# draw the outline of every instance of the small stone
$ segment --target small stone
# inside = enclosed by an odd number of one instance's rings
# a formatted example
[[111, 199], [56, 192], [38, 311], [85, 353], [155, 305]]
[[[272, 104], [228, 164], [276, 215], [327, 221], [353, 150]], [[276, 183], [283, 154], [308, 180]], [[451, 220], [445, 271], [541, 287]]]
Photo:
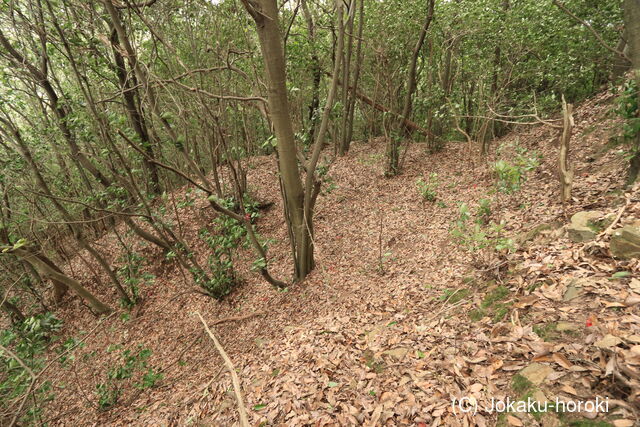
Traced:
[[610, 246], [611, 253], [614, 257], [623, 259], [636, 258], [640, 258], [640, 227], [637, 227], [629, 225], [616, 230], [611, 237]]
[[383, 354], [390, 356], [398, 360], [402, 360], [407, 355], [410, 350], [409, 348], [404, 348], [400, 347], [394, 349], [388, 350], [383, 352]]
[[575, 323], [563, 321], [559, 321], [556, 326], [556, 330], [561, 332], [568, 331], [576, 331], [580, 329], [579, 325]]
[[536, 362], [528, 366], [521, 371], [520, 370], [520, 375], [526, 378], [535, 385], [540, 385], [546, 378], [549, 375], [554, 371], [551, 367]]
[[567, 302], [572, 300], [578, 297], [582, 294], [582, 289], [580, 286], [576, 286], [572, 284], [568, 286], [563, 297], [563, 301]]
[[567, 227], [568, 237], [573, 241], [578, 243], [593, 240], [597, 234], [598, 228], [595, 224], [595, 220], [602, 217], [603, 213], [599, 211], [582, 211], [572, 215], [571, 222]]
[[609, 349], [616, 346], [622, 342], [623, 341], [619, 338], [615, 336], [608, 334], [607, 334], [600, 340], [595, 342], [594, 344], [598, 347], [604, 349]]

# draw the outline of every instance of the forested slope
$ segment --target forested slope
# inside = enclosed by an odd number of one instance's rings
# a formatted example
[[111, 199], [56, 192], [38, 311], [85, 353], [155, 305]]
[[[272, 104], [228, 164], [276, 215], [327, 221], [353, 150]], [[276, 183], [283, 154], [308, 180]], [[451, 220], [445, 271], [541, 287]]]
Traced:
[[[318, 201], [317, 230], [327, 236], [317, 242], [318, 267], [305, 282], [278, 291], [250, 272], [251, 248], [239, 249], [235, 262], [241, 286], [221, 303], [201, 294], [161, 252], [130, 237], [126, 238], [139, 258], [140, 301], [132, 310], [122, 310], [96, 323], [77, 298], [66, 301], [56, 312], [65, 323], [48, 359], [62, 353], [64, 362], [55, 361], [39, 381], [50, 380], [55, 397], [41, 416], [59, 423], [139, 424], [196, 423], [228, 425], [237, 419], [237, 408], [228, 372], [194, 312], [201, 312], [237, 368], [252, 425], [265, 421], [293, 425], [324, 423], [355, 424], [370, 423], [456, 425], [465, 418], [451, 413], [451, 398], [474, 394], [483, 405], [500, 396], [518, 397], [541, 390], [547, 398], [587, 399], [605, 395], [623, 402], [606, 417], [632, 417], [638, 390], [623, 387], [607, 373], [607, 362], [615, 353], [621, 366], [637, 367], [638, 322], [637, 261], [612, 260], [607, 236], [593, 243], [573, 243], [564, 231], [574, 212], [598, 210], [615, 215], [623, 208], [617, 226], [636, 220], [638, 213], [637, 191], [623, 195], [625, 161], [607, 144], [617, 121], [609, 119], [612, 96], [604, 93], [577, 108], [573, 148], [576, 179], [572, 206], [564, 209], [557, 199], [557, 130], [547, 126], [526, 127], [495, 142], [501, 154], [491, 153], [488, 163], [469, 158], [469, 147], [461, 142], [431, 156], [423, 143], [410, 146], [403, 175], [390, 180], [381, 173], [385, 145], [380, 140], [354, 143], [350, 155], [335, 163], [330, 173], [331, 191]], [[273, 271], [281, 275], [288, 273], [286, 232], [280, 215], [282, 204], [269, 190], [275, 184], [271, 156], [246, 160], [254, 198], [275, 203], [255, 220], [260, 232], [272, 241]], [[455, 240], [463, 203], [472, 216], [486, 215], [486, 224], [503, 223], [504, 249], [478, 249]], [[180, 188], [173, 193], [183, 237], [194, 236], [212, 221], [204, 198]], [[523, 155], [540, 159], [512, 195], [494, 191], [500, 184], [491, 165], [500, 160], [513, 164]], [[531, 364], [550, 367], [542, 384], [514, 381], [514, 375]], [[66, 269], [86, 284], [97, 271], [83, 264], [80, 253]], [[126, 255], [117, 248], [118, 236], [111, 233], [96, 243], [115, 261]], [[128, 356], [142, 353], [146, 366], [131, 369], [132, 377], [120, 379], [114, 373], [127, 365]], [[437, 175], [434, 200], [423, 200], [416, 182]], [[497, 416], [481, 413], [467, 418], [472, 423], [494, 425]], [[576, 279], [583, 293], [574, 301], [563, 298]], [[598, 342], [605, 336], [616, 336], [613, 347], [598, 348]], [[107, 301], [114, 297], [92, 285], [91, 290]], [[101, 387], [117, 389], [117, 399], [111, 400]], [[585, 413], [561, 418], [565, 422], [592, 416]], [[82, 339], [83, 345], [63, 354], [65, 348]], [[523, 425], [534, 425], [534, 417], [523, 415]], [[136, 387], [155, 375], [149, 386]]]
[[[327, 1], [323, 0], [140, 0], [17, 0], [0, 3], [0, 405], [0, 425], [362, 425], [634, 425], [639, 419], [640, 334], [638, 325], [640, 234], [637, 175], [640, 168], [640, 0]], [[609, 410], [494, 413], [486, 407], [505, 398], [588, 402], [609, 397]], [[478, 413], [462, 413], [455, 399], [480, 406]]]

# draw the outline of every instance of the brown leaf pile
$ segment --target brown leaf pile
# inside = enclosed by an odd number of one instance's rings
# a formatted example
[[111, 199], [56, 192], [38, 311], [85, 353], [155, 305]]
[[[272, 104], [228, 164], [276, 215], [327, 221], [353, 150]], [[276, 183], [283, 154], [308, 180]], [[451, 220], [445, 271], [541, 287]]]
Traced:
[[[305, 282], [293, 285], [285, 292], [275, 290], [250, 271], [253, 254], [244, 249], [236, 262], [245, 284], [221, 304], [191, 291], [195, 285], [153, 249], [137, 247], [147, 257], [144, 269], [158, 276], [154, 283], [143, 287], [143, 301], [127, 322], [114, 315], [87, 339], [87, 346], [75, 351], [75, 364], [50, 372], [55, 399], [47, 408], [43, 422], [70, 425], [189, 425], [233, 425], [238, 419], [231, 382], [221, 360], [192, 313], [199, 310], [210, 323], [221, 318], [263, 311], [265, 315], [212, 327], [238, 370], [252, 425], [495, 425], [496, 414], [455, 415], [451, 404], [452, 398], [474, 397], [481, 407], [506, 396], [518, 397], [512, 386], [512, 376], [533, 364], [541, 378], [539, 388], [546, 398], [588, 399], [606, 395], [612, 399], [611, 411], [624, 420], [636, 420], [640, 364], [639, 261], [617, 261], [609, 257], [607, 235], [593, 243], [571, 243], [560, 230], [544, 232], [509, 257], [501, 256], [478, 270], [470, 266], [470, 255], [450, 241], [449, 227], [458, 214], [457, 202], [465, 202], [474, 208], [494, 184], [489, 165], [463, 144], [450, 143], [444, 151], [429, 156], [423, 144], [415, 143], [408, 149], [403, 174], [390, 180], [382, 176], [384, 149], [383, 141], [355, 143], [349, 155], [334, 162], [329, 173], [336, 189], [320, 197], [315, 217], [317, 268]], [[495, 144], [514, 142], [543, 154], [543, 164], [531, 174], [520, 192], [499, 197], [493, 219], [506, 221], [508, 232], [514, 236], [540, 223], [566, 223], [571, 214], [584, 209], [619, 212], [625, 164], [623, 158], [605, 147], [615, 121], [606, 117], [611, 96], [604, 93], [578, 108], [570, 158], [577, 168], [573, 203], [564, 208], [559, 202], [557, 177], [557, 131], [546, 127], [520, 129]], [[149, 362], [166, 375], [156, 387], [140, 391], [128, 388], [114, 409], [98, 412], [95, 388], [117, 360], [118, 352], [106, 352], [109, 344], [132, 348], [141, 345], [154, 351]], [[274, 240], [269, 251], [274, 275], [290, 278], [291, 268], [273, 158], [251, 158], [248, 178], [256, 198], [276, 203], [257, 223], [260, 234]], [[208, 249], [197, 237], [198, 230], [213, 218], [201, 196], [193, 206], [179, 209], [181, 233], [205, 263]], [[510, 291], [503, 302], [509, 313], [496, 321], [489, 314], [475, 322], [468, 316], [499, 283]], [[75, 297], [61, 308], [66, 336], [76, 336], [96, 323]], [[112, 291], [96, 285], [95, 271], [78, 258], [68, 268], [104, 299], [115, 301]], [[415, 180], [432, 172], [439, 175], [438, 203], [422, 203]], [[619, 223], [624, 224], [638, 217], [640, 206], [635, 192]], [[531, 415], [512, 414], [500, 421], [515, 425], [539, 425]], [[99, 244], [116, 260], [116, 238], [107, 235]], [[612, 274], [626, 270], [632, 275], [612, 280]], [[546, 336], [539, 336], [548, 324], [555, 325]], [[174, 193], [177, 200], [186, 198], [184, 191]], [[567, 301], [569, 287], [578, 295]], [[591, 419], [598, 414], [580, 414]]]

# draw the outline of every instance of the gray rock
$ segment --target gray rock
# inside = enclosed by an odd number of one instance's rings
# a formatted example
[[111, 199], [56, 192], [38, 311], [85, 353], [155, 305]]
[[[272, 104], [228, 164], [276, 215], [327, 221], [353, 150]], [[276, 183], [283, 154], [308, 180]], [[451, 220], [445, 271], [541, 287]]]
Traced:
[[599, 218], [603, 216], [603, 213], [599, 211], [582, 211], [572, 215], [571, 222], [567, 227], [568, 237], [575, 242], [586, 242], [595, 239], [598, 231], [598, 227], [595, 221]]
[[554, 371], [550, 366], [544, 365], [540, 363], [534, 362], [522, 370], [520, 374], [531, 382], [535, 385], [539, 385]]
[[565, 293], [563, 297], [563, 301], [567, 302], [572, 300], [582, 295], [583, 291], [581, 286], [577, 286], [574, 284], [570, 284], [567, 288]]
[[407, 354], [409, 353], [410, 349], [406, 348], [400, 348], [397, 348], [389, 350], [383, 352], [383, 354], [390, 356], [398, 360], [400, 360], [404, 359]]
[[515, 243], [519, 245], [524, 245], [534, 240], [543, 234], [549, 234], [553, 231], [558, 229], [562, 227], [562, 223], [558, 222], [552, 222], [548, 223], [542, 223], [535, 226], [531, 228], [527, 231], [519, 234], [514, 238]]
[[611, 238], [610, 247], [611, 252], [614, 257], [625, 259], [640, 257], [640, 227], [628, 225], [619, 229], [615, 230]]

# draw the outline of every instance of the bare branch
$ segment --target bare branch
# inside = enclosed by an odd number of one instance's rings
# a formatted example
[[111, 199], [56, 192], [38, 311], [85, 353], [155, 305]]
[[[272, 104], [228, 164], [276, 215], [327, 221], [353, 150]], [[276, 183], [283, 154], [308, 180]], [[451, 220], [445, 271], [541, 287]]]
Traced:
[[226, 366], [231, 376], [235, 394], [236, 396], [238, 409], [240, 420], [240, 425], [243, 427], [250, 427], [242, 395], [242, 392], [239, 379], [234, 366], [224, 349], [210, 329], [200, 313], [196, 312], [195, 314], [197, 315], [204, 326], [207, 333], [213, 342], [217, 350], [223, 359]]

